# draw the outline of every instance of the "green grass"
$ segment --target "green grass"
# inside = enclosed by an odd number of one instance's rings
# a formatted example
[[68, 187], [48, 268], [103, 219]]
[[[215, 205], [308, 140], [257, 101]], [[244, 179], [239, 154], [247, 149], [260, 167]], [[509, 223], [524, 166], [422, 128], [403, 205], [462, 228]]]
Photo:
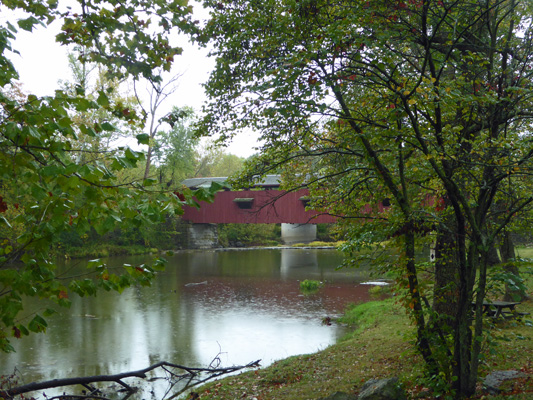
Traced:
[[345, 243], [342, 241], [332, 242], [314, 241], [313, 242], [307, 243], [296, 243], [291, 245], [291, 247], [333, 247], [337, 248], [343, 243]]
[[142, 246], [130, 246], [108, 245], [103, 244], [99, 245], [95, 245], [83, 247], [73, 247], [66, 250], [65, 258], [100, 258], [118, 255], [140, 255], [145, 254], [156, 253], [159, 251], [154, 248], [150, 248]]
[[533, 259], [533, 247], [518, 247], [514, 250], [516, 250], [517, 256], [519, 258], [529, 259]]

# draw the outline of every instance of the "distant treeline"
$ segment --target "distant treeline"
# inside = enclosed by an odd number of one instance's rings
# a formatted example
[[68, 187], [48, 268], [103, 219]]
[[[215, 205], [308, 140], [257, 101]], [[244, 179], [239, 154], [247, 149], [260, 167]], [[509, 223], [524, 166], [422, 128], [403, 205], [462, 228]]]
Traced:
[[[101, 236], [94, 231], [84, 235], [80, 235], [74, 231], [70, 232], [63, 232], [56, 250], [59, 255], [70, 257], [101, 257], [124, 254], [138, 254], [155, 251], [185, 249], [189, 248], [187, 230], [189, 224], [178, 217], [168, 217], [164, 223], [146, 226], [136, 229], [117, 229]], [[226, 247], [273, 246], [281, 244], [281, 224], [218, 224], [218, 231], [219, 246]], [[325, 242], [335, 241], [338, 235], [335, 231], [334, 226], [330, 224], [317, 224], [317, 240]]]

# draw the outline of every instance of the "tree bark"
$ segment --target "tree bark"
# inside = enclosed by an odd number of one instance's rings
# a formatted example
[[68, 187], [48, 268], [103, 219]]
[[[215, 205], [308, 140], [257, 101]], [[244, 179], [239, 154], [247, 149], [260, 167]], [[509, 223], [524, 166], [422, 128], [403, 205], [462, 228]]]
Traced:
[[[458, 311], [459, 283], [459, 262], [456, 232], [457, 232], [457, 225], [454, 214], [448, 215], [444, 211], [442, 223], [437, 230], [435, 249], [435, 276], [433, 310], [437, 315], [439, 320], [439, 325], [442, 331], [456, 328]], [[448, 209], [451, 205], [450, 200], [447, 195], [442, 198], [444, 209]]]
[[488, 266], [492, 266], [497, 265], [501, 263], [500, 258], [498, 255], [497, 249], [495, 245], [492, 245], [489, 250], [488, 254], [487, 263]]
[[456, 240], [450, 233], [440, 230], [437, 235], [435, 250], [435, 276], [433, 310], [438, 316], [441, 327], [455, 328], [457, 323], [458, 275], [458, 265], [456, 253]]
[[[521, 280], [519, 271], [515, 261], [515, 249], [510, 232], [504, 231], [501, 245], [500, 246], [500, 252], [504, 271], [510, 274], [516, 278], [515, 283]], [[524, 301], [527, 297], [526, 293], [522, 290], [518, 289], [514, 286], [505, 283], [505, 291], [503, 299], [505, 301]]]
[[427, 365], [428, 370], [431, 374], [438, 373], [438, 368], [430, 346], [428, 329], [425, 322], [419, 285], [415, 260], [415, 234], [412, 232], [407, 232], [404, 236], [405, 240], [406, 266], [413, 312], [417, 330], [417, 347]]

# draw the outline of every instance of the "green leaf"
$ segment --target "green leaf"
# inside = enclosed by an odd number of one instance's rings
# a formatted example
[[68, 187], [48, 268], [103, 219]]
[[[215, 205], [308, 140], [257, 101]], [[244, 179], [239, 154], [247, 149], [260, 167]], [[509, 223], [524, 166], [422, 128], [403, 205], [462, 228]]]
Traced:
[[17, 31], [16, 27], [14, 27], [8, 20], [7, 22], [7, 26], [10, 31], [14, 33], [18, 32]]
[[47, 165], [49, 166], [45, 166], [41, 171], [43, 176], [56, 176], [60, 174], [61, 170], [58, 166], [54, 165]]
[[143, 155], [142, 153], [131, 150], [133, 149], [127, 148], [124, 154], [127, 159], [134, 162], [137, 162]]
[[101, 107], [106, 107], [110, 105], [110, 100], [106, 93], [100, 90], [97, 100], [98, 105], [103, 106]]
[[47, 317], [51, 316], [57, 313], [57, 311], [53, 309], [47, 308], [49, 309], [46, 309], [43, 313], [44, 316]]
[[108, 122], [104, 122], [101, 124], [101, 128], [106, 131], [116, 131], [118, 130], [115, 126]]
[[210, 192], [214, 194], [214, 193], [218, 192], [227, 188], [230, 188], [228, 184], [227, 183], [223, 183], [212, 181], [210, 187]]
[[97, 136], [96, 133], [93, 128], [90, 127], [85, 125], [86, 124], [83, 124], [79, 127], [81, 132], [86, 135], [91, 137], [95, 137]]
[[29, 331], [24, 325], [20, 324], [21, 325], [17, 325], [17, 326], [20, 331], [22, 335], [27, 336], [28, 336], [30, 332]]
[[41, 332], [45, 332], [47, 327], [47, 323], [46, 322], [41, 316], [37, 315], [30, 321], [28, 325], [28, 329], [33, 332], [39, 333]]
[[43, 24], [33, 16], [30, 16], [29, 18], [23, 19], [17, 21], [18, 26], [24, 30], [31, 32], [32, 31], [34, 26], [36, 25], [40, 25], [44, 26], [44, 24]]
[[94, 102], [90, 100], [84, 98], [80, 98], [77, 102], [76, 105], [76, 109], [83, 112], [88, 110], [90, 109], [97, 108]]
[[0, 215], [0, 223], [3, 223], [9, 227], [7, 228], [12, 228], [12, 227], [8, 220], [2, 215]]
[[115, 221], [120, 223], [121, 221], [122, 223], [122, 220], [119, 215], [117, 215], [113, 213], [110, 215], [111, 219], [114, 219]]
[[139, 145], [140, 144], [149, 145], [150, 140], [150, 136], [147, 134], [143, 133], [136, 136]]

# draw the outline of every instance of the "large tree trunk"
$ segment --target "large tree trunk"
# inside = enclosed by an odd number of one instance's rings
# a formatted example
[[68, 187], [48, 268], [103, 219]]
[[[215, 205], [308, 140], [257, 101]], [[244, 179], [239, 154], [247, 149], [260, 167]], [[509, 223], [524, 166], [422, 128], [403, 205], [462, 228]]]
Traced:
[[[518, 268], [515, 263], [515, 248], [509, 231], [504, 231], [502, 241], [500, 247], [500, 252], [504, 270], [516, 278], [515, 282], [519, 282], [521, 280]], [[524, 301], [527, 297], [525, 292], [515, 286], [506, 283], [505, 288], [504, 301]]]
[[488, 266], [492, 266], [500, 264], [500, 258], [498, 255], [497, 249], [495, 245], [492, 245], [489, 250], [488, 254], [487, 263]]
[[456, 398], [462, 398], [471, 395], [475, 392], [475, 388], [472, 390], [470, 383], [471, 369], [471, 353], [472, 333], [470, 327], [470, 314], [472, 298], [470, 272], [472, 268], [471, 249], [474, 246], [470, 245], [468, 259], [466, 257], [466, 250], [465, 235], [459, 235], [463, 237], [459, 241], [458, 246], [462, 248], [462, 254], [458, 263], [458, 270], [459, 280], [457, 302], [457, 321], [455, 325], [454, 340], [454, 347], [453, 374], [457, 380], [451, 384], [456, 391]]
[[448, 232], [438, 231], [437, 236], [435, 250], [436, 263], [435, 264], [435, 279], [434, 290], [433, 311], [439, 315], [440, 322], [445, 324], [449, 328], [455, 328], [457, 313], [458, 285], [458, 268], [456, 252], [456, 239]]
[[[439, 325], [443, 331], [456, 328], [458, 310], [459, 278], [459, 272], [458, 268], [459, 262], [457, 251], [457, 240], [455, 234], [457, 226], [454, 215], [444, 216], [443, 224], [437, 231], [435, 250], [435, 272], [434, 297], [432, 309], [438, 315]], [[446, 207], [450, 206], [450, 202], [447, 197], [443, 199]]]
[[422, 299], [420, 295], [420, 289], [417, 274], [417, 270], [415, 260], [415, 234], [412, 232], [407, 232], [404, 236], [405, 243], [404, 247], [406, 259], [406, 268], [408, 279], [413, 315], [417, 330], [417, 347], [423, 358], [426, 363], [429, 373], [434, 374], [438, 373], [438, 367], [436, 361], [433, 356], [429, 339], [429, 334], [425, 320], [422, 305]]

